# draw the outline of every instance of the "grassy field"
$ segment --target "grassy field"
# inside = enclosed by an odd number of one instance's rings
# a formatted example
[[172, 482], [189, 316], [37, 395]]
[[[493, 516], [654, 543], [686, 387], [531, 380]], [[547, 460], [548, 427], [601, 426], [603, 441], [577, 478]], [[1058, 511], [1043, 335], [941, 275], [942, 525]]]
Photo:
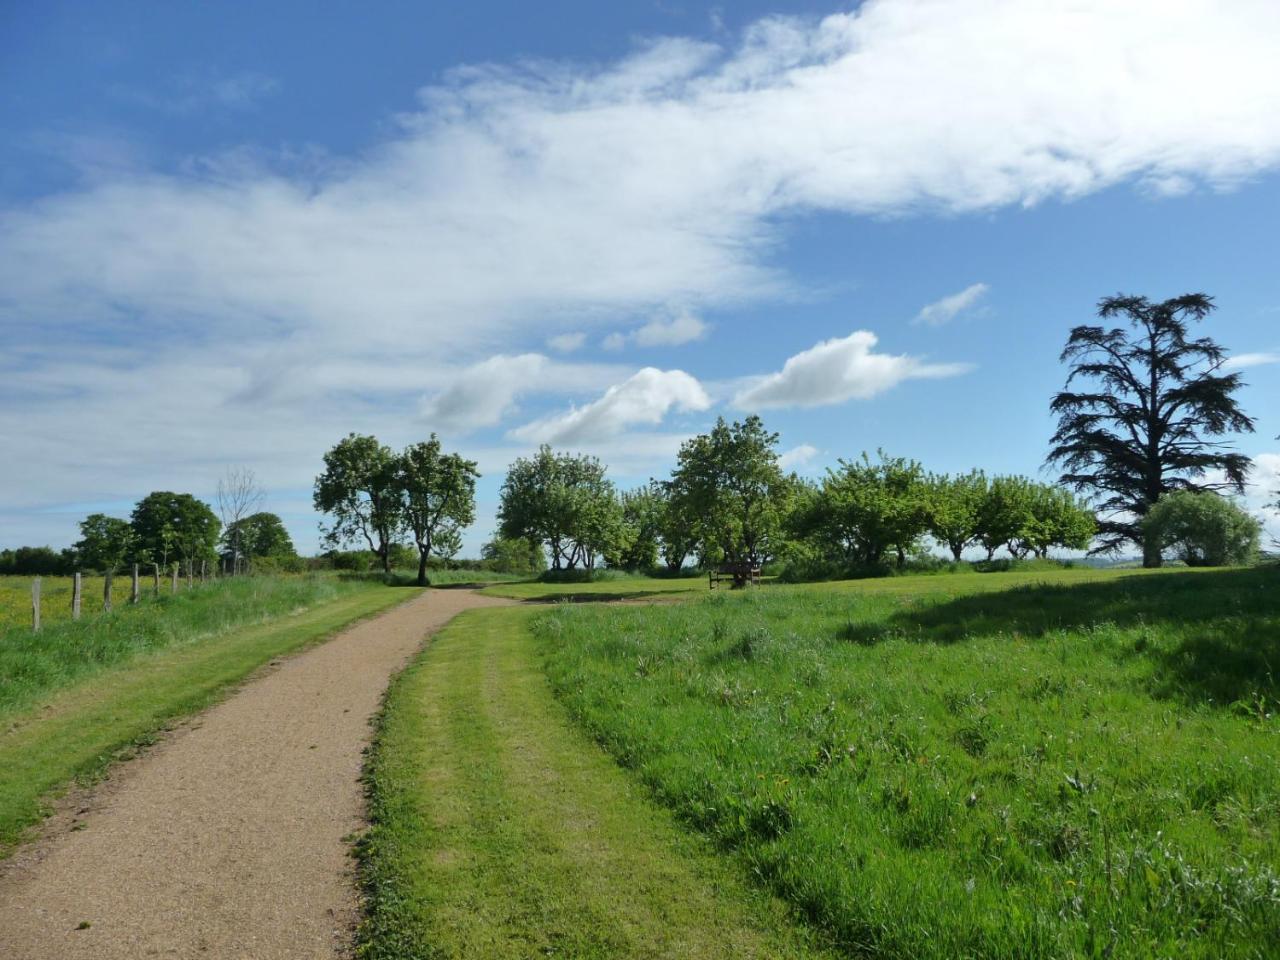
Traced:
[[1268, 957], [1280, 937], [1280, 569], [1130, 575], [1096, 571], [920, 577], [726, 593], [687, 604], [554, 607], [533, 621], [553, 687], [570, 710], [613, 756], [680, 818], [720, 845], [767, 887], [791, 902], [850, 954], [892, 957]]
[[218, 584], [78, 623], [59, 624], [34, 636], [27, 629], [0, 633], [0, 858], [44, 815], [46, 797], [77, 778], [91, 778], [150, 739], [171, 720], [198, 711], [268, 660], [320, 640], [343, 626], [413, 596], [409, 590], [391, 590], [377, 584], [342, 583], [333, 578], [247, 578]]
[[534, 602], [572, 601], [577, 602], [597, 602], [636, 599], [686, 598], [690, 595], [709, 591], [706, 577], [656, 578], [640, 576], [619, 576], [595, 582], [577, 583], [567, 582], [560, 583], [525, 580], [499, 584], [485, 588], [482, 593]]
[[666, 958], [814, 958], [828, 956], [789, 917], [780, 903], [751, 885], [698, 838], [682, 830], [577, 729], [551, 694], [526, 626], [535, 609], [514, 608], [466, 613], [441, 632], [389, 692], [367, 778], [374, 826], [361, 845], [362, 871], [371, 904], [358, 955], [381, 960], [478, 957]]
[[[0, 576], [0, 632], [16, 627], [30, 628], [32, 624], [32, 576]], [[47, 577], [41, 577], [41, 610], [42, 626], [71, 620], [72, 577]], [[90, 618], [102, 612], [104, 579], [100, 576], [85, 576], [82, 580], [82, 618]], [[128, 604], [131, 590], [131, 577], [127, 574], [115, 576], [113, 582], [113, 606]], [[149, 575], [141, 580], [142, 596], [148, 599], [152, 596], [153, 581]], [[167, 595], [170, 589], [169, 579], [162, 578], [161, 591]], [[186, 579], [182, 578], [179, 583], [179, 591], [187, 590]]]

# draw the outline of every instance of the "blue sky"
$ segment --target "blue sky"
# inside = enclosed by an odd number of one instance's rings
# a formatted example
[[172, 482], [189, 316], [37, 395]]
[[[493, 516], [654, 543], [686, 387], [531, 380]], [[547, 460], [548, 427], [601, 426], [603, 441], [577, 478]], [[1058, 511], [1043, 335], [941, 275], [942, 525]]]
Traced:
[[480, 516], [467, 552], [487, 539], [504, 466], [542, 441], [601, 455], [624, 487], [666, 472], [680, 440], [723, 416], [758, 411], [781, 436], [788, 463], [807, 473], [878, 447], [940, 469], [1039, 473], [1052, 426], [1046, 404], [1064, 376], [1056, 358], [1068, 331], [1107, 293], [1213, 293], [1221, 308], [1204, 327], [1245, 364], [1244, 405], [1260, 424], [1239, 446], [1257, 460], [1256, 508], [1280, 477], [1280, 291], [1273, 227], [1280, 219], [1280, 9], [1265, 0], [1037, 2], [885, 0], [864, 4], [514, 3], [247, 4], [7, 4], [0, 13], [0, 449], [0, 545], [72, 543], [85, 511], [121, 512], [153, 488], [209, 495], [226, 467], [251, 466], [304, 551], [317, 544], [309, 490], [324, 450], [351, 429], [402, 445], [435, 432], [481, 462]]

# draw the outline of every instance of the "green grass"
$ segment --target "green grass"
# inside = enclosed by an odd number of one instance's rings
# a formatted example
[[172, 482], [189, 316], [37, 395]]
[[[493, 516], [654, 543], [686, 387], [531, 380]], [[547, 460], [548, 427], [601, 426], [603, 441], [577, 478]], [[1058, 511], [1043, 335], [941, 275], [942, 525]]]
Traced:
[[574, 728], [551, 694], [526, 628], [533, 609], [474, 610], [451, 623], [390, 689], [366, 775], [373, 826], [359, 846], [370, 911], [360, 938], [359, 956], [383, 960], [462, 957], [685, 958], [826, 957], [776, 900], [747, 884], [702, 841], [680, 829], [590, 741]]
[[[0, 633], [12, 628], [32, 628], [32, 576], [0, 576]], [[68, 576], [41, 576], [41, 618], [43, 627], [72, 619], [73, 578]], [[101, 613], [103, 603], [104, 577], [87, 575], [82, 578], [82, 618], [89, 619]], [[129, 602], [131, 590], [131, 574], [117, 574], [113, 579], [113, 606], [118, 607]], [[153, 592], [153, 579], [148, 571], [142, 575], [140, 583], [142, 597], [149, 599]], [[169, 578], [166, 574], [161, 581], [161, 593], [168, 594], [170, 590]], [[185, 576], [179, 580], [179, 592], [188, 590]]]
[[331, 578], [313, 583], [300, 579], [248, 578], [204, 588], [159, 604], [143, 606], [41, 632], [34, 642], [28, 632], [0, 634], [0, 857], [4, 856], [46, 812], [49, 798], [74, 780], [93, 779], [116, 760], [126, 758], [172, 720], [198, 711], [265, 662], [329, 636], [339, 628], [410, 597], [411, 593], [369, 584], [342, 584]]
[[656, 578], [624, 575], [593, 582], [546, 582], [526, 580], [487, 587], [480, 592], [485, 594], [535, 602], [554, 602], [558, 601], [595, 602], [635, 599], [683, 598], [699, 592], [707, 592], [708, 585], [706, 577]]
[[534, 621], [552, 684], [563, 702], [612, 755], [681, 819], [711, 839], [853, 955], [911, 958], [1082, 956], [1212, 958], [1273, 956], [1280, 929], [1280, 572], [1276, 569], [1131, 575], [1104, 571], [926, 577], [725, 593], [687, 604], [625, 607], [557, 606]]

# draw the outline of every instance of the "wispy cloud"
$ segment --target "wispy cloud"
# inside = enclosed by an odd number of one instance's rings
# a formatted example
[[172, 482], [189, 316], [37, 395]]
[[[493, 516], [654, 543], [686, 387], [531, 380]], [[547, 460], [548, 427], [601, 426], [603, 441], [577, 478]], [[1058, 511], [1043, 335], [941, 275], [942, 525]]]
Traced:
[[640, 327], [626, 333], [616, 332], [609, 335], [601, 343], [605, 349], [615, 351], [623, 349], [629, 344], [641, 347], [676, 346], [704, 338], [708, 331], [708, 325], [689, 309], [680, 309], [667, 316], [656, 317]]
[[558, 352], [567, 353], [577, 351], [585, 345], [586, 339], [586, 334], [582, 332], [571, 332], [552, 336], [546, 341], [549, 348]]
[[1254, 352], [1239, 354], [1229, 357], [1223, 365], [1226, 370], [1237, 370], [1269, 364], [1280, 363], [1280, 353], [1270, 352]]
[[807, 443], [795, 446], [783, 452], [778, 458], [779, 466], [786, 471], [799, 470], [807, 466], [818, 456], [820, 451], [815, 447]]
[[853, 399], [868, 399], [910, 379], [928, 379], [956, 376], [972, 369], [971, 365], [962, 363], [932, 364], [910, 356], [874, 352], [878, 339], [873, 332], [862, 330], [845, 337], [824, 341], [789, 358], [780, 371], [757, 378], [736, 395], [733, 402], [740, 408], [751, 410], [796, 407], [813, 407], [841, 403]]
[[914, 319], [913, 323], [937, 326], [949, 322], [961, 313], [971, 309], [982, 299], [989, 290], [988, 284], [979, 282], [973, 284], [958, 292], [944, 297], [923, 307]]

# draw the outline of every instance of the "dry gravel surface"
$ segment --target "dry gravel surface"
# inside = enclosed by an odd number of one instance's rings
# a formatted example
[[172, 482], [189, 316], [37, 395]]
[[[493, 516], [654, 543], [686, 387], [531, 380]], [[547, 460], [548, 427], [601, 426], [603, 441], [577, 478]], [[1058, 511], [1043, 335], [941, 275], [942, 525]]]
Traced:
[[120, 769], [79, 818], [85, 828], [53, 836], [14, 855], [0, 877], [0, 958], [7, 960], [114, 960], [118, 958], [326, 958], [348, 956], [358, 909], [348, 835], [364, 826], [360, 773], [370, 725], [388, 681], [430, 634], [464, 609], [511, 603], [458, 588], [430, 591], [291, 659], [251, 682], [160, 747]]

